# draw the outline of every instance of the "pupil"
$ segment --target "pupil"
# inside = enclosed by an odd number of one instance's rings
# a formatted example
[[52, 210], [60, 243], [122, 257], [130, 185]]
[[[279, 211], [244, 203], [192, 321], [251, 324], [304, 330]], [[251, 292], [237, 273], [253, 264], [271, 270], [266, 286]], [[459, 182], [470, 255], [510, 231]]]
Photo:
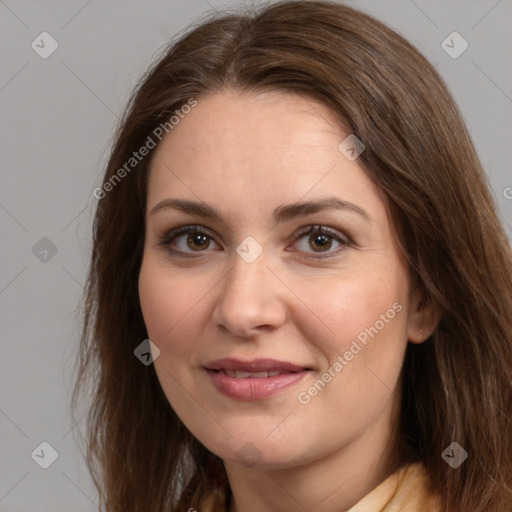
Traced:
[[322, 234], [316, 234], [318, 235], [313, 235], [313, 243], [323, 251], [327, 250], [331, 247], [332, 243], [329, 236]]
[[206, 235], [202, 234], [196, 234], [190, 234], [187, 239], [187, 243], [189, 247], [193, 250], [202, 249], [208, 247], [208, 240]]

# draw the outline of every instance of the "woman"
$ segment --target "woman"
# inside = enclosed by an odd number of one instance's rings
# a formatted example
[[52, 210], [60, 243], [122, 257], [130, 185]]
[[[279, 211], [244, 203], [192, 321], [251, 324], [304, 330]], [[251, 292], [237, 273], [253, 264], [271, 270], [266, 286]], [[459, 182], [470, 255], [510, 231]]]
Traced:
[[91, 265], [85, 299], [85, 319], [74, 404], [90, 380], [95, 387], [88, 425], [87, 458], [105, 511], [275, 510], [412, 511], [511, 511], [512, 502], [512, 287], [510, 246], [496, 213], [479, 160], [454, 102], [434, 69], [410, 44], [372, 17], [333, 2], [279, 2], [252, 15], [224, 16], [206, 21], [172, 45], [135, 91], [117, 137], [98, 197]]

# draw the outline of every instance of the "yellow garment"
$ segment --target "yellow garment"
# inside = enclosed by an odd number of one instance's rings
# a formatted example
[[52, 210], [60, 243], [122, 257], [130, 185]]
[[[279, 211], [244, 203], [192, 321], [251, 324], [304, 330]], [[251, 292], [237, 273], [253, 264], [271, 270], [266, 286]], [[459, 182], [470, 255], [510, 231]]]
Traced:
[[[441, 512], [440, 497], [429, 492], [429, 478], [425, 466], [421, 463], [415, 463], [401, 468], [390, 476], [346, 512]], [[201, 504], [200, 512], [211, 512], [215, 511], [213, 496], [209, 495]]]
[[438, 512], [441, 510], [440, 497], [429, 492], [429, 478], [425, 466], [421, 463], [416, 463], [403, 467], [394, 473], [374, 489], [355, 505], [346, 512]]

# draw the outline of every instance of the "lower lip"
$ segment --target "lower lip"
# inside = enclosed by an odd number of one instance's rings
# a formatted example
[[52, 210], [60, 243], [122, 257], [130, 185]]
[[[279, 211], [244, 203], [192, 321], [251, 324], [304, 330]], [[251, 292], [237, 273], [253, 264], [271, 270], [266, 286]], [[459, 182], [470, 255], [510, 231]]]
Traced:
[[242, 400], [257, 400], [267, 398], [278, 394], [301, 380], [308, 373], [306, 370], [294, 373], [286, 373], [270, 377], [254, 378], [250, 377], [242, 379], [232, 377], [220, 371], [206, 370], [214, 385], [219, 392], [231, 398]]

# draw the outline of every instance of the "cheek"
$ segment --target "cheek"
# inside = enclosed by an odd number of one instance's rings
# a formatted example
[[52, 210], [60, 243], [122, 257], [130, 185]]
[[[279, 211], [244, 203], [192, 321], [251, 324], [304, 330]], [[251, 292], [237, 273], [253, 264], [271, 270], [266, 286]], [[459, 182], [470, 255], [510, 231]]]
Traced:
[[199, 317], [201, 311], [200, 300], [207, 290], [202, 290], [189, 279], [184, 279], [172, 272], [171, 268], [162, 268], [148, 260], [142, 265], [139, 277], [139, 296], [144, 319], [149, 338], [164, 352], [172, 353], [174, 355], [185, 355], [192, 350], [191, 340], [196, 339], [202, 323]]
[[319, 318], [313, 324], [311, 315], [302, 322], [304, 335], [315, 344], [315, 351], [322, 363], [314, 380], [299, 388], [298, 400], [303, 408], [304, 421], [316, 424], [316, 418], [322, 417], [335, 438], [338, 430], [343, 429], [347, 435], [355, 435], [376, 419], [382, 412], [396, 388], [407, 343], [406, 333], [407, 317], [407, 285], [406, 276], [396, 272], [383, 277], [381, 272], [370, 272], [338, 281], [331, 281], [327, 292], [320, 293], [320, 287], [309, 287], [309, 300]]
[[144, 319], [149, 339], [159, 347], [160, 354], [153, 364], [163, 390], [170, 404], [187, 425], [187, 414], [184, 418], [181, 413], [190, 407], [189, 394], [194, 388], [189, 370], [189, 366], [197, 350], [198, 333], [202, 327], [198, 316], [200, 309], [198, 302], [202, 294], [197, 287], [193, 286], [190, 279], [185, 280], [170, 268], [164, 266], [154, 258], [148, 257], [143, 263], [139, 277], [139, 296]]
[[342, 279], [327, 279], [322, 283], [304, 283], [297, 295], [308, 298], [304, 302], [311, 305], [309, 313], [305, 315], [297, 315], [297, 318], [303, 318], [302, 329], [307, 339], [321, 341], [322, 351], [332, 357], [348, 350], [355, 339], [361, 341], [363, 347], [365, 341], [372, 339], [383, 339], [382, 344], [402, 343], [406, 330], [406, 322], [405, 303], [407, 295], [406, 278], [396, 271], [390, 278], [381, 277], [384, 273], [376, 270], [352, 275]]

